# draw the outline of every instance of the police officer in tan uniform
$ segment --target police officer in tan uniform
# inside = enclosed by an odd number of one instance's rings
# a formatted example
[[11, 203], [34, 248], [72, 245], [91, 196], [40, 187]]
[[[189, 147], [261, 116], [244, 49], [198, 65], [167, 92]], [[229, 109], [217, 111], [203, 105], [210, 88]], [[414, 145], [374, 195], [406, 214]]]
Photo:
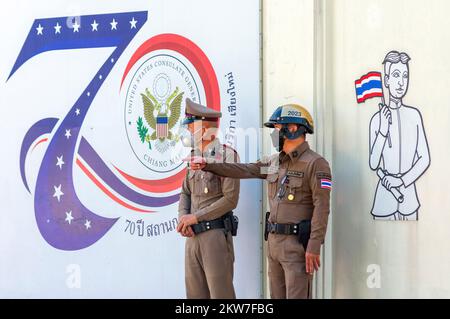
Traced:
[[[177, 230], [182, 236], [187, 237], [185, 248], [185, 281], [187, 298], [203, 299], [212, 298], [228, 299], [235, 298], [235, 293], [233, 283], [234, 252], [232, 235], [236, 235], [237, 227], [237, 218], [232, 211], [238, 205], [240, 182], [236, 179], [220, 177], [210, 172], [196, 171], [188, 169], [182, 187], [179, 204], [179, 223]], [[182, 139], [184, 145], [192, 147], [191, 156], [197, 155], [212, 163], [217, 162], [238, 162], [237, 153], [231, 148], [224, 145], [215, 137], [218, 123], [221, 113], [186, 99], [186, 116], [182, 124], [188, 127], [189, 134]]]
[[325, 237], [330, 209], [330, 193], [332, 185], [331, 171], [328, 162], [322, 157], [310, 149], [308, 144], [305, 140], [306, 134], [313, 134], [313, 123], [310, 114], [301, 106], [291, 104], [277, 108], [265, 126], [274, 129], [271, 135], [274, 145], [280, 153], [252, 164], [213, 164], [207, 163], [197, 158], [192, 161], [192, 168], [214, 173], [223, 176], [238, 178], [259, 178], [268, 180], [268, 194], [270, 206], [270, 214], [266, 214], [265, 238], [268, 242], [268, 261], [271, 298], [311, 298], [311, 285], [314, 271], [318, 270], [320, 266], [320, 249]]

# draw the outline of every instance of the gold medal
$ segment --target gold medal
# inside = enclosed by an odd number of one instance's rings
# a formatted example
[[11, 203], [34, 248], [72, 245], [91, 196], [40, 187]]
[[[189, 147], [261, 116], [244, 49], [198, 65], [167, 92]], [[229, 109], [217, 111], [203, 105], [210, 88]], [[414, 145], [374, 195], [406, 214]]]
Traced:
[[289, 194], [288, 196], [288, 200], [290, 201], [294, 200], [295, 196], [293, 194]]
[[206, 195], [209, 191], [207, 187], [204, 188], [204, 192]]

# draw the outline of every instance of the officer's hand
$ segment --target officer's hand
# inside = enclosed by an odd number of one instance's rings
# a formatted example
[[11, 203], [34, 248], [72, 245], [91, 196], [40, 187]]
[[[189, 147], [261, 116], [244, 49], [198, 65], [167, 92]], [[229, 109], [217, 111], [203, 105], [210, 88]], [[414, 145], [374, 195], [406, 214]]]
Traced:
[[206, 163], [191, 163], [190, 165], [191, 169], [196, 170], [202, 170], [206, 165]]
[[403, 185], [403, 181], [399, 178], [392, 176], [385, 176], [382, 180], [382, 184], [386, 189], [391, 190], [391, 188], [399, 187], [399, 186]]
[[205, 158], [197, 156], [193, 156], [195, 157], [191, 157], [190, 166], [191, 169], [195, 170], [199, 170], [203, 169], [206, 165], [206, 161]]
[[195, 234], [190, 226], [186, 228], [186, 232], [181, 232], [181, 235], [184, 237], [191, 237], [195, 236]]
[[379, 107], [381, 108], [380, 111], [380, 127], [379, 131], [383, 136], [387, 136], [389, 129], [390, 124], [392, 121], [391, 117], [391, 113], [388, 106], [380, 104]]
[[320, 255], [316, 255], [311, 253], [306, 252], [305, 256], [306, 258], [306, 271], [307, 273], [312, 275], [314, 272], [314, 271], [318, 271], [318, 270], [320, 266]]
[[192, 225], [198, 223], [197, 217], [193, 214], [187, 214], [180, 217], [178, 226], [177, 227], [177, 232], [181, 232], [181, 234], [185, 233], [187, 232], [187, 228]]

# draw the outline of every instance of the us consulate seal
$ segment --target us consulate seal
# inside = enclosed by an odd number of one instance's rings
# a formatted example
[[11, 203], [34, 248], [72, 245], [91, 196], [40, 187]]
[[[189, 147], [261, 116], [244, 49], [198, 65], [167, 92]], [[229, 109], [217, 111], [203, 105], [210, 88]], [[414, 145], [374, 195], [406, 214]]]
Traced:
[[201, 81], [196, 70], [188, 60], [179, 53], [168, 50], [159, 50], [146, 55], [141, 59], [142, 63], [137, 68], [128, 87], [125, 102], [124, 118], [127, 137], [134, 154], [145, 167], [157, 173], [168, 173], [182, 169], [183, 164], [182, 159], [188, 155], [190, 150], [182, 145], [180, 138], [181, 121], [185, 112], [185, 99], [189, 98], [199, 104], [204, 97], [200, 94], [198, 85]]

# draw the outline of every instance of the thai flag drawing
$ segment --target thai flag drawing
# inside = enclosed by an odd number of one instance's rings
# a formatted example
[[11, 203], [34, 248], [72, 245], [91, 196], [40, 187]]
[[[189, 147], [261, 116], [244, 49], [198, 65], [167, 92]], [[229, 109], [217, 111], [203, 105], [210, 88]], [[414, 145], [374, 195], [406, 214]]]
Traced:
[[331, 190], [332, 188], [332, 181], [329, 179], [321, 179], [321, 188], [323, 189], [327, 189]]
[[356, 93], [357, 103], [362, 103], [369, 99], [376, 97], [381, 97], [383, 98], [382, 77], [380, 72], [370, 72], [363, 76], [359, 79], [355, 81], [355, 87]]

